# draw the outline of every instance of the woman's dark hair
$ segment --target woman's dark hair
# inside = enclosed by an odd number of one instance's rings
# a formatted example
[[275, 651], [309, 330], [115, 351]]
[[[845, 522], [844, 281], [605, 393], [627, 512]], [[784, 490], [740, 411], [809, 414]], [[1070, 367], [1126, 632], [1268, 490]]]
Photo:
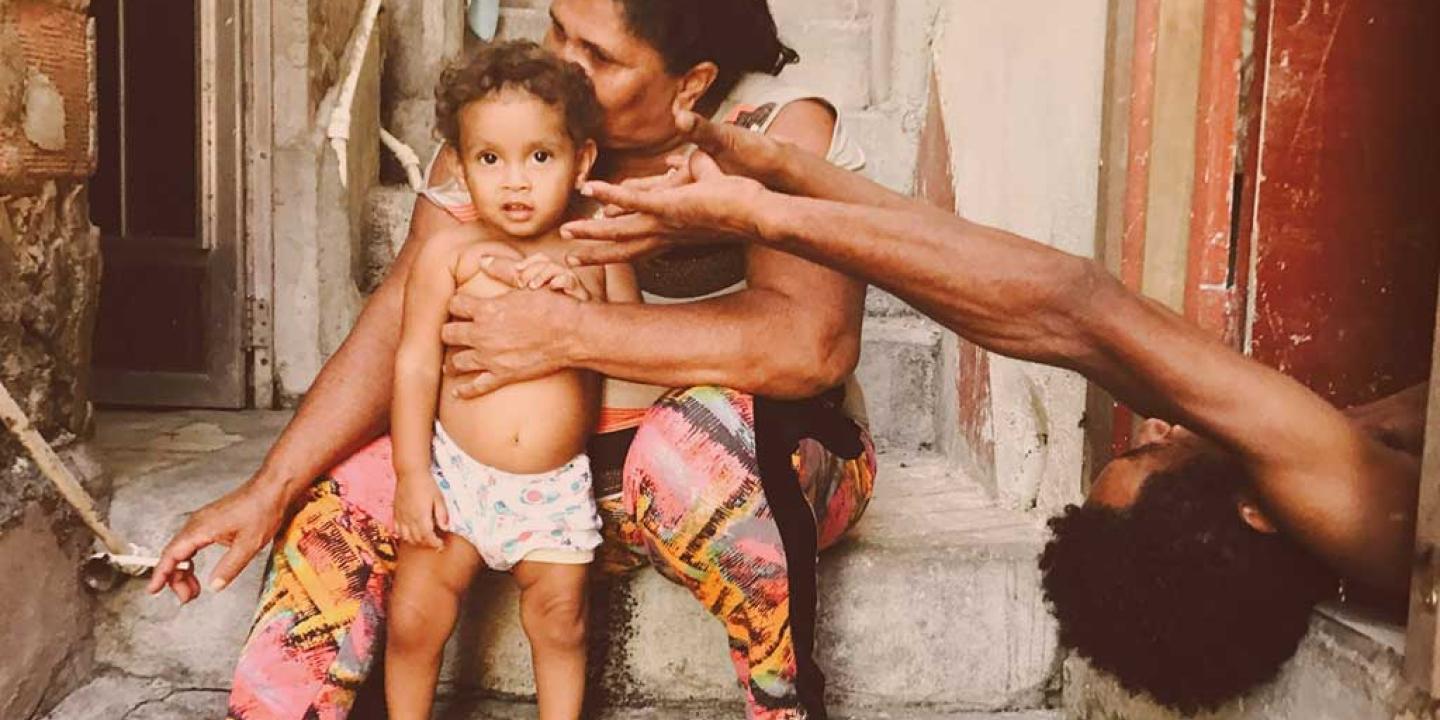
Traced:
[[1293, 654], [1306, 631], [1313, 605], [1335, 586], [1333, 578], [1318, 561], [1281, 534], [1254, 531], [1237, 513], [1237, 499], [1247, 481], [1243, 472], [1221, 460], [1199, 460], [1149, 477], [1132, 507], [1125, 510], [1093, 506], [1071, 506], [1049, 523], [1053, 534], [1040, 559], [1044, 592], [1059, 623], [1060, 641], [1133, 692], [1145, 692], [1164, 705], [1187, 714], [1217, 706], [1272, 678]]
[[485, 45], [463, 56], [444, 70], [436, 89], [436, 110], [437, 130], [452, 147], [459, 148], [459, 112], [466, 105], [507, 89], [522, 90], [563, 112], [568, 134], [577, 145], [598, 136], [603, 122], [603, 113], [591, 81], [580, 66], [565, 61], [531, 41], [512, 41]]
[[615, 0], [623, 9], [627, 25], [633, 34], [656, 49], [664, 59], [669, 73], [679, 74], [704, 61], [714, 62], [719, 70], [716, 80], [702, 100], [702, 104], [716, 105], [726, 97], [745, 74], [755, 72], [778, 75], [786, 65], [798, 62], [799, 56], [779, 39], [775, 22], [767, 0]]

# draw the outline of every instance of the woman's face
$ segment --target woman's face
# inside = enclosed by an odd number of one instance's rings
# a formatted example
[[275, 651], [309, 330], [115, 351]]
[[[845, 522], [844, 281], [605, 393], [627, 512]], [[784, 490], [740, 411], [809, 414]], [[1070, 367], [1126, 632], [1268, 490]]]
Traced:
[[605, 112], [602, 146], [608, 149], [667, 149], [675, 134], [673, 107], [680, 92], [681, 80], [667, 72], [663, 58], [657, 50], [630, 32], [620, 3], [615, 0], [553, 0], [550, 11], [552, 23], [543, 44], [563, 58], [581, 66], [594, 83], [599, 101]]

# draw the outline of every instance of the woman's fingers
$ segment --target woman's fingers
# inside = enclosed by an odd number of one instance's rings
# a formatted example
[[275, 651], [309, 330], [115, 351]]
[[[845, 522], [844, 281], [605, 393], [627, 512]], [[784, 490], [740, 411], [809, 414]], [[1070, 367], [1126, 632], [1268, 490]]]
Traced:
[[494, 373], [482, 371], [475, 374], [475, 376], [467, 382], [460, 385], [455, 392], [460, 399], [473, 399], [490, 393], [511, 383], [518, 381], [519, 379], [503, 380]]
[[480, 259], [481, 270], [494, 279], [513, 287], [517, 286], [517, 273], [523, 265], [524, 260], [518, 261], [507, 257], [487, 255]]
[[521, 271], [520, 278], [522, 287], [528, 289], [538, 289], [546, 286], [557, 276], [570, 271], [547, 258], [545, 262], [532, 264]]
[[573, 273], [567, 272], [551, 279], [548, 285], [550, 289], [559, 291], [581, 302], [588, 302], [592, 299], [588, 290]]
[[[466, 293], [457, 293], [452, 296], [448, 307], [449, 313], [453, 316], [467, 320], [474, 319], [478, 314], [485, 301], [484, 299]], [[466, 343], [445, 339], [446, 343], [453, 345]], [[465, 323], [451, 323], [446, 325], [447, 330], [453, 325], [465, 325]]]
[[257, 554], [262, 543], [254, 542], [247, 538], [237, 538], [228, 548], [216, 565], [212, 572], [209, 587], [212, 592], [218, 592], [228, 586], [245, 568], [253, 557]]
[[181, 563], [192, 561], [195, 554], [215, 541], [215, 533], [206, 524], [207, 515], [198, 513], [190, 519], [182, 530], [174, 536], [161, 552], [159, 561], [153, 570], [146, 590], [153, 595], [168, 586], [179, 595], [173, 580], [177, 577], [182, 578], [191, 571], [182, 567]]

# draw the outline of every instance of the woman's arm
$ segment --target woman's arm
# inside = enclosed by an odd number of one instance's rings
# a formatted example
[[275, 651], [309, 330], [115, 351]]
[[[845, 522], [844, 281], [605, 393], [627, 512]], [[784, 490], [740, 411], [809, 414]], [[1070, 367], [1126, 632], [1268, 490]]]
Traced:
[[[289, 424], [267, 454], [259, 470], [244, 484], [195, 512], [164, 549], [148, 589], [153, 593], [169, 586], [183, 603], [199, 595], [199, 584], [191, 572], [175, 569], [207, 545], [218, 543], [230, 547], [212, 572], [211, 590], [224, 588], [276, 534], [286, 510], [315, 478], [384, 430], [390, 399], [395, 349], [399, 338], [404, 286], [411, 265], [428, 238], [460, 225], [458, 221], [431, 201], [417, 196], [406, 241], [379, 288], [371, 296], [346, 340], [321, 370]], [[437, 163], [430, 183], [444, 182], [447, 163]]]
[[[359, 448], [386, 431], [396, 353], [399, 344], [405, 289], [412, 265], [430, 239], [461, 226], [459, 220], [425, 197], [416, 197], [407, 239], [383, 280], [368, 301], [343, 344], [325, 364], [292, 419], [266, 457], [257, 479], [280, 486], [286, 503], [292, 502], [316, 476], [327, 470]], [[450, 162], [436, 162], [427, 183], [434, 186], [449, 180]]]

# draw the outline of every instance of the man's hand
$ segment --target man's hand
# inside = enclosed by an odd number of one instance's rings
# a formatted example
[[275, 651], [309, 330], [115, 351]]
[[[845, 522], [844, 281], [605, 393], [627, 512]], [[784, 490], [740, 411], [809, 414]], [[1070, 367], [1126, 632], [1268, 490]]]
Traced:
[[710, 156], [725, 173], [749, 177], [771, 187], [778, 182], [788, 144], [758, 132], [727, 123], [713, 123], [697, 114], [686, 110], [677, 110], [675, 116], [677, 128], [685, 139]]
[[253, 558], [275, 535], [283, 519], [285, 506], [279, 491], [252, 482], [233, 491], [193, 513], [187, 522], [165, 547], [147, 585], [149, 594], [158, 593], [168, 585], [182, 604], [199, 596], [201, 589], [193, 570], [193, 564], [182, 566], [184, 562], [191, 561], [198, 551], [212, 544], [219, 544], [229, 547], [212, 572], [209, 587], [214, 592], [227, 587]]
[[678, 163], [673, 184], [644, 189], [596, 181], [588, 182], [581, 191], [604, 203], [630, 212], [621, 215], [569, 222], [562, 227], [562, 234], [570, 238], [612, 242], [612, 246], [598, 245], [577, 250], [566, 259], [575, 266], [628, 262], [668, 245], [687, 240], [710, 244], [721, 238], [738, 240], [753, 239], [759, 235], [758, 212], [769, 191], [756, 180], [726, 174], [707, 152], [697, 151]]
[[398, 477], [395, 504], [395, 516], [397, 535], [402, 542], [439, 550], [444, 547], [439, 532], [449, 532], [448, 511], [443, 497], [432, 476], [428, 472], [413, 474], [402, 474]]
[[451, 375], [476, 375], [457, 389], [458, 396], [467, 399], [486, 394], [504, 386], [545, 376], [571, 366], [570, 342], [578, 326], [579, 301], [556, 292], [520, 290], [493, 298], [481, 298], [457, 293], [450, 302], [450, 314], [460, 320], [447, 323], [442, 329], [442, 341], [452, 349], [447, 355], [444, 372]]

